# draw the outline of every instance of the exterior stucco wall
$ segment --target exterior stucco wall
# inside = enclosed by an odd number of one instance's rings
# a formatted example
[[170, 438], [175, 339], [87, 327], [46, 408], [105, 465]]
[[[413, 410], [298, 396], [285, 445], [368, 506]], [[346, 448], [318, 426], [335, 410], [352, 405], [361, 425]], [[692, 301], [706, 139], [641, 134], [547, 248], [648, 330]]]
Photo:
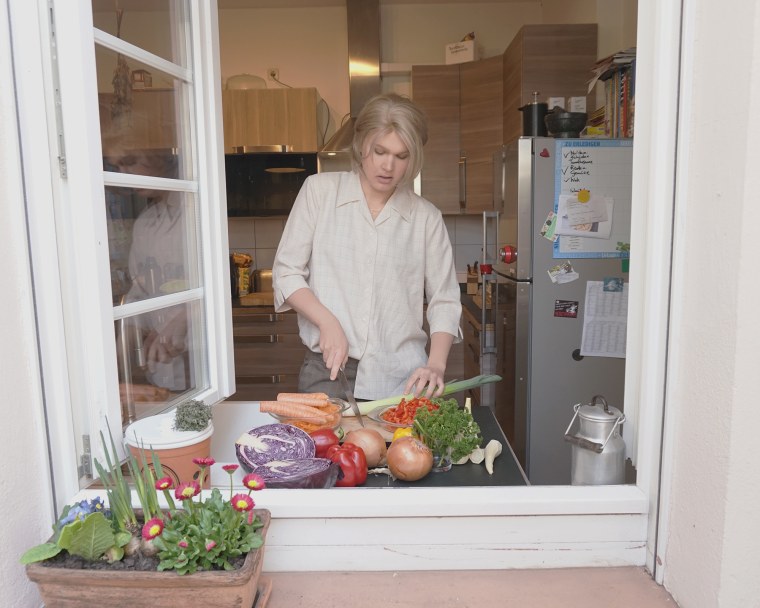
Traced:
[[757, 220], [760, 155], [757, 143], [760, 127], [757, 110], [760, 99], [760, 11], [754, 0], [735, 2], [729, 14], [721, 4], [700, 0], [685, 3], [684, 56], [679, 181], [676, 212], [671, 357], [668, 423], [673, 441], [673, 467], [664, 584], [683, 608], [757, 605], [760, 589], [757, 566], [760, 561], [760, 521], [755, 510], [760, 501], [757, 467], [756, 431], [760, 422], [757, 393], [757, 350], [760, 338], [757, 310], [760, 292], [757, 274]]
[[0, 425], [0, 460], [3, 464], [0, 479], [0, 518], [3, 523], [3, 548], [0, 552], [0, 606], [39, 606], [41, 602], [35, 585], [28, 580], [18, 558], [30, 546], [30, 540], [49, 537], [52, 508], [44, 426], [43, 422], [34, 315], [28, 258], [14, 93], [11, 60], [6, 3], [0, 3], [0, 82], [4, 83], [0, 90], [0, 206], [2, 213], [0, 224], [0, 258], [3, 262], [2, 280], [3, 296], [0, 300], [0, 364], [4, 405], [4, 423]]

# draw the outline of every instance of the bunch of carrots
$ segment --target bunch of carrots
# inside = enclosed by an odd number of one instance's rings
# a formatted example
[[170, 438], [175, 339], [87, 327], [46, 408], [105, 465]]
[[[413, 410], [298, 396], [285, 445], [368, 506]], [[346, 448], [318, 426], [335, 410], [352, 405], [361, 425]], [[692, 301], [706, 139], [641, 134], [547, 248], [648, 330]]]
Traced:
[[326, 393], [278, 393], [276, 401], [260, 401], [260, 412], [274, 414], [283, 422], [297, 426], [308, 433], [321, 428], [332, 428], [340, 423], [341, 418], [339, 405], [330, 401]]
[[412, 425], [417, 411], [421, 408], [425, 408], [429, 411], [439, 410], [439, 406], [425, 397], [412, 398], [408, 401], [402, 398], [401, 402], [396, 406], [382, 413], [381, 416], [386, 421], [401, 425], [410, 426]]

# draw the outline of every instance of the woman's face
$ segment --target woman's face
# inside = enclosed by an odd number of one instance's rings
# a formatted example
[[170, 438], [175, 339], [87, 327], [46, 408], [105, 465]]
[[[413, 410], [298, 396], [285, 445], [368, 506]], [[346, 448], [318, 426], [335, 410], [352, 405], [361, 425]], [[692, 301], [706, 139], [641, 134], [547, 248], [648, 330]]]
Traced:
[[391, 195], [404, 176], [410, 161], [409, 152], [406, 146], [395, 132], [369, 137], [364, 149], [361, 166], [365, 185], [377, 194], [385, 195], [386, 199]]

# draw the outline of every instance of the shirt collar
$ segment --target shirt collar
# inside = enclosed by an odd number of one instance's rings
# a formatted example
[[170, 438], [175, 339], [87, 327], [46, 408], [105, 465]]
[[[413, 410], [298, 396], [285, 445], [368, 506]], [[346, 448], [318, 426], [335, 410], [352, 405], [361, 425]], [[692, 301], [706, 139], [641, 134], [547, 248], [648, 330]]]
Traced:
[[[341, 179], [339, 185], [336, 200], [336, 207], [341, 207], [347, 204], [354, 203], [364, 202], [365, 199], [358, 174], [354, 171], [346, 173], [348, 179]], [[411, 221], [411, 216], [412, 200], [413, 194], [411, 190], [407, 188], [400, 188], [391, 196], [387, 203], [393, 211], [397, 212], [404, 220]]]

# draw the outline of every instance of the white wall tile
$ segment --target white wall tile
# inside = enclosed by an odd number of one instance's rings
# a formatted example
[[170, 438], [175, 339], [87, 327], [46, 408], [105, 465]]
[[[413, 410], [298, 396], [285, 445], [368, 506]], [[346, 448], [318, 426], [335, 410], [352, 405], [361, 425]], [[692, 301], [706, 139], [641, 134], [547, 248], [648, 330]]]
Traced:
[[284, 227], [284, 220], [279, 218], [275, 219], [257, 218], [255, 221], [255, 226], [256, 248], [272, 248], [276, 249], [281, 238]]
[[255, 248], [255, 243], [254, 226], [255, 220], [252, 218], [230, 218], [228, 221], [228, 231], [229, 245], [230, 249], [240, 249], [247, 248], [251, 249]]
[[458, 272], [466, 271], [468, 264], [473, 265], [475, 261], [482, 262], [481, 253], [481, 244], [471, 245], [460, 245], [458, 244], [454, 246], [455, 267]]
[[256, 269], [271, 269], [273, 264], [276, 251], [276, 247], [274, 248], [257, 248], [254, 259], [255, 263], [254, 265]]

